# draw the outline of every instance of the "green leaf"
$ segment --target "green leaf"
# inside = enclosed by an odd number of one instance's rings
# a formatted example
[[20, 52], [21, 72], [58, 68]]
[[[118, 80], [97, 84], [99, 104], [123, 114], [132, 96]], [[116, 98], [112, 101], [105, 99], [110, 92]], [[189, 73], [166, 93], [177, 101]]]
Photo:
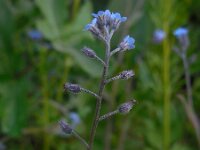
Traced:
[[[96, 60], [91, 60], [82, 55], [81, 52], [74, 48], [77, 44], [78, 45], [83, 38], [87, 38], [89, 35], [89, 33], [86, 34], [83, 30], [84, 26], [90, 22], [92, 8], [90, 2], [86, 2], [82, 7], [74, 21], [66, 25], [65, 26], [64, 22], [60, 19], [61, 24], [58, 29], [57, 21], [60, 15], [57, 11], [58, 9], [53, 9], [53, 6], [55, 1], [51, 0], [50, 2], [46, 0], [45, 1], [41, 1], [37, 0], [37, 3], [44, 15], [45, 19], [44, 20], [40, 20], [36, 23], [40, 31], [42, 31], [46, 38], [50, 40], [53, 44], [56, 50], [63, 52], [72, 56], [75, 60], [86, 72], [95, 77], [100, 77], [102, 68], [101, 70], [100, 64], [94, 61]], [[58, 8], [61, 9], [66, 9], [63, 7]]]
[[44, 14], [44, 19], [38, 21], [38, 26], [39, 28], [43, 33], [46, 37], [51, 39], [52, 37], [55, 38], [59, 36], [60, 34], [60, 28], [64, 23], [67, 17], [66, 4], [65, 5], [66, 1], [64, 0], [41, 0], [36, 0], [36, 3], [42, 12], [43, 16]]
[[1, 124], [2, 130], [3, 132], [8, 134], [11, 136], [19, 136], [21, 132], [25, 125], [27, 118], [27, 106], [28, 108], [26, 95], [27, 91], [27, 87], [26, 82], [22, 80], [23, 81], [18, 81], [8, 82], [5, 84], [1, 84], [0, 89], [1, 102], [0, 103], [1, 117]]

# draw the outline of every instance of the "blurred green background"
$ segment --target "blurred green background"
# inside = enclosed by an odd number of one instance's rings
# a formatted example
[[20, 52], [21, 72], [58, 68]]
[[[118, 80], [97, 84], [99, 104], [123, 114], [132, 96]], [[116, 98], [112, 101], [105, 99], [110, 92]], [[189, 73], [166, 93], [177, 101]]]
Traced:
[[[63, 89], [63, 84], [68, 81], [76, 83], [97, 92], [102, 68], [95, 60], [90, 60], [83, 55], [80, 50], [84, 45], [93, 48], [101, 58], [104, 54], [104, 45], [92, 37], [90, 33], [83, 31], [85, 25], [91, 21], [91, 13], [108, 9], [128, 17], [128, 21], [122, 24], [112, 40], [112, 50], [116, 47], [125, 35], [129, 34], [135, 38], [136, 49], [115, 56], [111, 61], [109, 77], [127, 69], [133, 69], [135, 73], [134, 78], [128, 81], [116, 81], [107, 86], [103, 101], [102, 114], [113, 110], [120, 104], [127, 100], [134, 98], [139, 102], [128, 115], [118, 115], [109, 120], [100, 123], [97, 131], [94, 150], [198, 150], [197, 130], [195, 130], [187, 111], [192, 109], [182, 103], [179, 98], [186, 98], [186, 84], [182, 62], [178, 55], [171, 49], [178, 44], [172, 32], [178, 27], [183, 26], [189, 29], [190, 44], [187, 55], [190, 62], [190, 68], [194, 105], [191, 113], [200, 118], [200, 15], [200, 0], [194, 0], [79, 0], [0, 0], [0, 150], [80, 150], [84, 149], [80, 142], [72, 136], [65, 135], [59, 130], [58, 121], [64, 119], [73, 124], [73, 118], [69, 115], [75, 112], [80, 118], [75, 128], [84, 138], [88, 139], [94, 112], [95, 104], [94, 98], [84, 93], [77, 95], [65, 93]], [[155, 29], [162, 29], [168, 34], [164, 41], [159, 44], [153, 43], [152, 37]]]

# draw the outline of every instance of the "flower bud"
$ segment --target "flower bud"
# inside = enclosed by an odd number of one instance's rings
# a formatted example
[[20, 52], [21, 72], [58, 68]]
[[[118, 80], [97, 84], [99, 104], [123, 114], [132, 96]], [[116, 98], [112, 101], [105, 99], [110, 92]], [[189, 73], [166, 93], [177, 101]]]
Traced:
[[77, 93], [81, 92], [81, 87], [77, 84], [65, 83], [64, 85], [64, 89], [76, 94]]
[[59, 123], [60, 127], [64, 133], [69, 134], [71, 134], [73, 130], [70, 126], [70, 125], [65, 122], [66, 121], [61, 120]]
[[119, 78], [121, 79], [125, 79], [123, 80], [128, 79], [134, 76], [134, 72], [131, 70], [126, 70], [128, 71], [124, 71], [119, 74]]
[[93, 50], [87, 47], [84, 47], [82, 50], [83, 53], [90, 58], [95, 58], [96, 54]]
[[123, 105], [119, 106], [118, 111], [119, 109], [119, 113], [126, 114], [127, 113], [132, 109], [136, 102], [136, 100], [131, 100], [127, 102], [122, 104]]

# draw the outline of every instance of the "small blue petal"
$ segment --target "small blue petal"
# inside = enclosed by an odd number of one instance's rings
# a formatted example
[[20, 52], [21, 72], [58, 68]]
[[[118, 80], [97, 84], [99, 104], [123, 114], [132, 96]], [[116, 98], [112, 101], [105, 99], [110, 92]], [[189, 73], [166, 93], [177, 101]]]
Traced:
[[127, 19], [127, 17], [122, 17], [121, 20], [121, 22], [125, 22]]
[[108, 10], [106, 10], [105, 13], [106, 16], [110, 16], [111, 14], [112, 13]]
[[85, 30], [88, 30], [95, 26], [97, 22], [97, 19], [95, 18], [90, 22], [92, 23], [90, 23], [85, 26]]

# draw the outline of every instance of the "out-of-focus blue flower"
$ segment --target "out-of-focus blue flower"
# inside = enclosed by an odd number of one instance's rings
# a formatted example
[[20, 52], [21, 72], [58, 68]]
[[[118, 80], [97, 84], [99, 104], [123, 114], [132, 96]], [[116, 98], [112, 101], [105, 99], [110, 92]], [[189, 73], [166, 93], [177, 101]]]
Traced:
[[186, 36], [188, 33], [188, 29], [183, 27], [179, 27], [181, 28], [177, 28], [173, 33], [175, 37], [176, 36], [178, 38], [184, 36]]
[[135, 39], [131, 37], [128, 35], [127, 35], [120, 44], [119, 47], [121, 50], [122, 51], [129, 50], [135, 48], [134, 42], [135, 44]]
[[158, 44], [162, 42], [166, 36], [166, 34], [163, 30], [159, 29], [158, 29], [154, 31], [153, 37], [153, 41]]
[[173, 33], [174, 35], [178, 40], [180, 45], [185, 52], [188, 47], [189, 45], [188, 33], [188, 29], [183, 27], [179, 27], [181, 28], [177, 28]]
[[28, 31], [28, 33], [27, 33], [30, 38], [34, 40], [41, 40], [43, 38], [43, 34], [39, 31], [35, 29]]
[[74, 112], [71, 112], [69, 115], [69, 117], [72, 123], [72, 126], [75, 128], [79, 123], [80, 125], [80, 118], [78, 114]]

